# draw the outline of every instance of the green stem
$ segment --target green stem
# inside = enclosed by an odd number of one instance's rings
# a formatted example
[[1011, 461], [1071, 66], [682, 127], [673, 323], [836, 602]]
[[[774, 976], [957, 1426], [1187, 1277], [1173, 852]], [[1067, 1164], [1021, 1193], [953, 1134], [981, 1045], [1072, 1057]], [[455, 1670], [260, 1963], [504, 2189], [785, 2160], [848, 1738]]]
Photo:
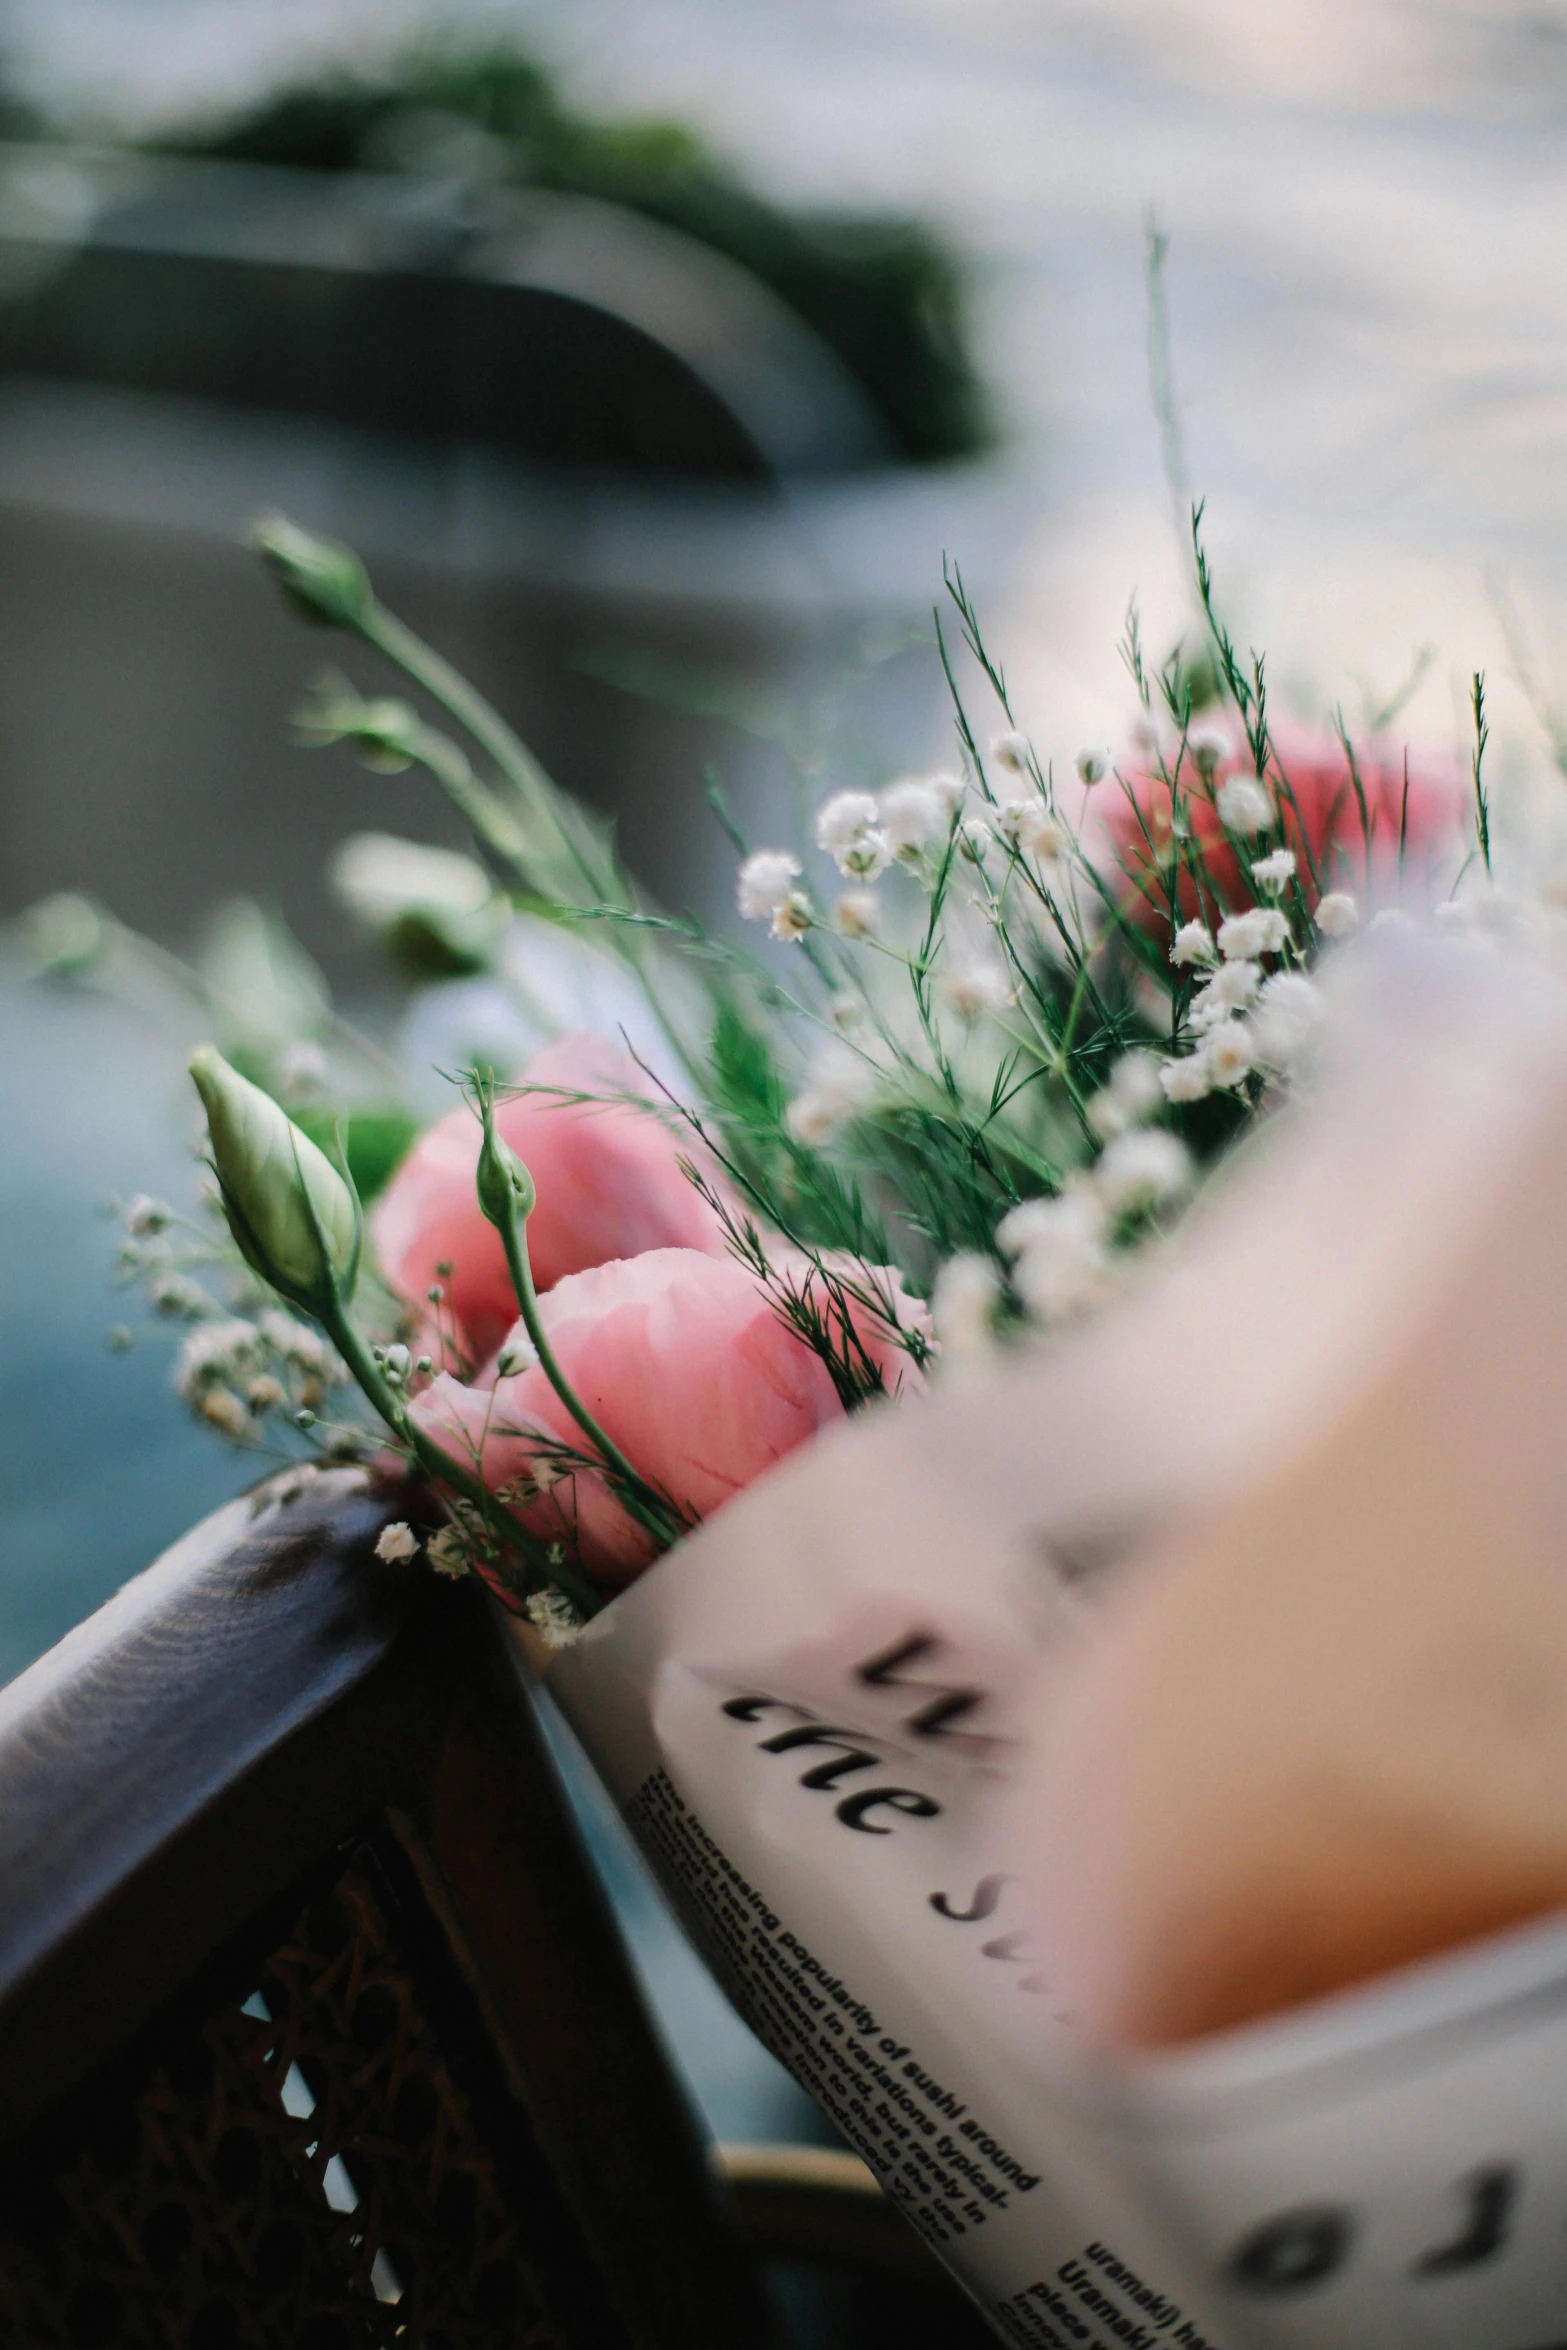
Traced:
[[378, 602], [373, 602], [361, 625], [362, 637], [452, 716], [484, 751], [512, 787], [531, 817], [552, 832], [587, 886], [594, 902], [627, 902], [628, 893], [612, 861], [591, 854], [549, 777], [505, 721], [456, 669]]
[[553, 1349], [542, 1320], [522, 1223], [514, 1208], [502, 1218], [500, 1228], [511, 1278], [525, 1326], [545, 1374], [563, 1405], [595, 1449], [622, 1490], [622, 1496], [654, 1538], [667, 1548], [679, 1539], [683, 1531], [660, 1496], [644, 1480], [575, 1393]]
[[[364, 641], [438, 704], [488, 757], [513, 790], [521, 822], [474, 775], [459, 747], [423, 728], [416, 756], [430, 769], [490, 853], [517, 876], [525, 892], [568, 913], [638, 912], [637, 900], [612, 851], [597, 840], [592, 825], [557, 786], [498, 712], [454, 667], [374, 599], [364, 617], [353, 624]], [[616, 935], [615, 943], [638, 982], [657, 1021], [688, 1070], [698, 1071], [702, 1059], [674, 1015], [671, 999], [679, 996], [671, 973], [638, 937]]]
[[340, 1303], [322, 1317], [328, 1333], [368, 1401], [433, 1481], [451, 1487], [477, 1509], [498, 1540], [520, 1551], [532, 1573], [556, 1585], [584, 1619], [592, 1618], [602, 1604], [589, 1585], [563, 1562], [551, 1562], [533, 1536], [494, 1499], [480, 1479], [466, 1470], [419, 1427], [377, 1363], [361, 1332]]

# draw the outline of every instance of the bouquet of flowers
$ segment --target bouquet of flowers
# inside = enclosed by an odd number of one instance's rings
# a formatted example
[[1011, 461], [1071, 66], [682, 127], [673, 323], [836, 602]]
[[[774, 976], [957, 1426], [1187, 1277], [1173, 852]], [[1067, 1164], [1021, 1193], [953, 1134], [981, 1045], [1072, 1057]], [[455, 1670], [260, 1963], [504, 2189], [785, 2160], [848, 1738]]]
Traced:
[[[1214, 596], [1196, 512], [1192, 551], [1204, 642], [1153, 663], [1129, 614], [1127, 739], [1056, 759], [1024, 733], [956, 570], [935, 626], [955, 713], [949, 769], [831, 788], [789, 842], [734, 840], [740, 933], [650, 904], [589, 812], [557, 790], [497, 713], [379, 603], [357, 558], [274, 519], [259, 551], [297, 611], [374, 649], [418, 699], [370, 699], [331, 675], [302, 712], [303, 739], [426, 773], [471, 828], [474, 860], [362, 835], [338, 861], [339, 894], [415, 974], [484, 979], [506, 1043], [451, 1067], [452, 1106], [421, 1122], [381, 1055], [334, 1017], [288, 940], [242, 909], [215, 961], [183, 973], [79, 899], [40, 908], [34, 934], [53, 967], [160, 976], [195, 994], [224, 1040], [193, 1055], [215, 1187], [206, 1223], [138, 1198], [125, 1210], [124, 1273], [182, 1324], [178, 1388], [224, 1438], [287, 1458], [397, 1462], [426, 1504], [381, 1534], [382, 1555], [481, 1580], [516, 1624], [725, 1985], [1015, 2343], [1408, 2341], [1398, 2250], [1355, 2268], [1359, 2211], [1404, 2191], [1412, 2140], [1460, 2110], [1418, 2067], [1364, 2115], [1332, 2088], [1345, 2051], [1441, 2030], [1492, 2065], [1503, 1979], [1557, 1980], [1559, 1953], [1430, 1995], [1411, 2026], [1287, 2024], [1305, 2043], [1224, 2038], [1297, 2002], [1567, 1897], [1567, 1879], [1400, 1938], [1373, 1918], [1294, 1971], [1210, 1963], [1258, 1886], [1260, 1948], [1279, 1893], [1246, 1840], [1223, 1899], [1186, 1901], [1180, 1747], [1225, 1720], [1224, 1680], [1161, 1741], [1160, 1623], [1178, 1646], [1197, 1569], [1171, 1565], [1168, 1610], [1125, 1656], [1083, 1637], [1126, 1560], [1202, 1509], [1291, 1412], [1403, 1261], [1445, 1280], [1455, 1219], [1404, 1213], [1435, 1167], [1478, 1198], [1463, 1071], [1566, 1065], [1567, 1020], [1539, 988], [1522, 1017], [1496, 939], [1555, 935], [1550, 888], [1509, 895], [1495, 881], [1483, 681], [1467, 760], [1395, 741], [1396, 706], [1362, 737], [1275, 721], [1260, 658], [1241, 660]], [[1462, 976], [1384, 988], [1335, 1093], [1303, 1093], [1337, 981], [1317, 967], [1358, 929], [1460, 934]], [[1471, 2211], [1429, 2273], [1490, 2287], [1516, 2189], [1512, 2157], [1452, 2169], [1444, 2140], [1437, 2177], [1471, 2178]], [[1233, 1301], [1288, 1263], [1293, 1341], [1224, 1374]], [[1217, 1163], [1272, 1125], [1282, 1137], [1179, 1242], [1162, 1243]], [[1524, 2325], [1562, 2300], [1538, 2262], [1508, 2299], [1450, 2301], [1464, 2341], [1481, 2307]], [[1127, 1829], [1154, 1800], [1133, 1763], [1154, 1754], [1173, 1843], [1151, 1855]], [[1150, 2069], [1131, 2052], [1207, 2034], [1222, 2054]], [[1049, 1916], [1027, 1893], [1029, 1848], [1045, 1852]], [[1352, 2144], [1386, 2173], [1343, 2190]]]
[[[551, 784], [501, 718], [379, 603], [355, 557], [276, 520], [260, 531], [261, 554], [300, 613], [372, 645], [448, 724], [325, 678], [300, 716], [306, 741], [353, 743], [372, 767], [422, 768], [468, 822], [483, 866], [372, 835], [350, 843], [337, 870], [342, 893], [416, 967], [497, 973], [537, 992], [561, 967], [620, 1032], [558, 1032], [520, 1067], [474, 1062], [454, 1075], [453, 1108], [416, 1136], [395, 1103], [330, 1115], [322, 1050], [308, 1028], [194, 1056], [226, 1234], [180, 1228], [155, 1202], [132, 1203], [123, 1262], [162, 1311], [190, 1321], [177, 1383], [201, 1416], [232, 1440], [333, 1455], [389, 1446], [420, 1474], [446, 1523], [420, 1540], [439, 1571], [476, 1574], [556, 1640], [773, 1463], [842, 1415], [918, 1392], [933, 1372], [1083, 1316], [1170, 1220], [1199, 1174], [1287, 1091], [1319, 1014], [1312, 971], [1326, 944], [1389, 915], [1414, 874], [1425, 897], [1457, 840], [1460, 784], [1451, 761], [1274, 727], [1260, 663], [1243, 672], [1197, 561], [1224, 696], [1196, 710], [1201, 668], [1177, 657], [1151, 673], [1133, 612], [1124, 646], [1136, 700], [1128, 750], [1087, 747], [1059, 770], [1019, 729], [957, 573], [937, 631], [952, 687], [957, 742], [951, 770], [829, 792], [810, 816], [810, 842], [754, 847], [735, 834], [739, 914], [782, 948], [768, 956], [647, 903], [620, 866], [605, 827]], [[53, 961], [104, 958], [104, 920], [52, 903], [34, 922]], [[206, 1002], [252, 998], [255, 972], [241, 968], [206, 989]], [[992, 707], [972, 715], [960, 654]], [[380, 1425], [342, 1409], [354, 1388]]]

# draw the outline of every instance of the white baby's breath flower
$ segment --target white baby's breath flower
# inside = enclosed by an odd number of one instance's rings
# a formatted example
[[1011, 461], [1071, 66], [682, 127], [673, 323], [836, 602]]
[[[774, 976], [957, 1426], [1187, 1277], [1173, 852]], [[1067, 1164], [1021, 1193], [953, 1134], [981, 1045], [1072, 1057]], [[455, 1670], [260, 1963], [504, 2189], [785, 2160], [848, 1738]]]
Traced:
[[806, 1089], [789, 1103], [786, 1112], [787, 1129], [794, 1140], [809, 1148], [820, 1148], [839, 1130], [845, 1121], [844, 1106], [831, 1092]]
[[1184, 1104], [1203, 1099], [1214, 1090], [1214, 1081], [1204, 1052], [1200, 1051], [1186, 1056], [1163, 1060], [1160, 1069], [1160, 1083], [1165, 1097], [1171, 1104]]
[[848, 790], [834, 794], [819, 807], [815, 821], [816, 845], [831, 856], [843, 876], [862, 881], [874, 879], [886, 868], [889, 850], [877, 823], [878, 807], [874, 796], [864, 791]]
[[1262, 977], [1260, 966], [1252, 961], [1241, 959], [1227, 962], [1216, 971], [1206, 985], [1204, 993], [1236, 1010], [1244, 1009], [1255, 999]]
[[1086, 746], [1078, 749], [1074, 756], [1074, 766], [1080, 783], [1086, 788], [1092, 788], [1104, 780], [1113, 770], [1113, 762], [1109, 750], [1100, 746]]
[[1252, 1033], [1247, 1023], [1238, 1019], [1231, 1019], [1210, 1030], [1201, 1052], [1211, 1084], [1215, 1089], [1228, 1090], [1239, 1086], [1250, 1073], [1256, 1058]]
[[947, 834], [950, 819], [940, 797], [926, 779], [907, 778], [883, 788], [878, 801], [882, 832], [890, 855], [902, 864], [915, 862]]
[[1106, 1084], [1091, 1099], [1086, 1109], [1090, 1127], [1104, 1141], [1135, 1126], [1159, 1107], [1162, 1097], [1157, 1058], [1149, 1052], [1136, 1051], [1123, 1055], [1112, 1067]]
[[[1085, 1195], [1074, 1193], [1055, 1198], [1038, 1198], [1026, 1200], [1014, 1206], [1001, 1219], [995, 1229], [995, 1244], [1008, 1259], [1014, 1258], [1035, 1240], [1046, 1238], [1060, 1225], [1063, 1199], [1069, 1202], [1074, 1213]], [[1090, 1203], [1091, 1214], [1095, 1203]]]
[[157, 1312], [169, 1318], [198, 1322], [204, 1321], [219, 1311], [212, 1295], [198, 1282], [183, 1273], [169, 1273], [159, 1277], [149, 1287], [149, 1299]]
[[496, 1357], [496, 1376], [503, 1379], [524, 1375], [536, 1365], [540, 1359], [536, 1347], [525, 1337], [507, 1339]]
[[395, 1522], [383, 1528], [375, 1544], [375, 1556], [387, 1563], [405, 1563], [417, 1556], [421, 1547], [418, 1537], [406, 1522]]
[[1220, 926], [1217, 943], [1222, 956], [1229, 961], [1253, 960], [1265, 954], [1278, 953], [1290, 938], [1286, 917], [1276, 909], [1252, 908], [1242, 913], [1230, 916]]
[[774, 910], [769, 927], [771, 935], [777, 940], [796, 941], [804, 937], [813, 925], [815, 917], [810, 899], [803, 890], [795, 889]]
[[245, 1399], [252, 1413], [259, 1416], [283, 1406], [287, 1400], [286, 1389], [274, 1375], [265, 1373], [247, 1382]]
[[949, 771], [935, 771], [924, 779], [926, 786], [934, 795], [945, 820], [949, 823], [962, 805], [968, 788], [964, 777]]
[[1038, 791], [1031, 789], [1024, 794], [1011, 796], [998, 806], [995, 819], [997, 832], [1022, 853], [1047, 864], [1053, 864], [1067, 857], [1071, 847], [1071, 835]]
[[1300, 973], [1280, 972], [1269, 979], [1262, 991], [1251, 1023], [1258, 1062], [1281, 1071], [1291, 1069], [1309, 1049], [1322, 1019], [1323, 1005], [1319, 989]]
[[470, 1571], [466, 1540], [455, 1526], [448, 1526], [429, 1540], [426, 1550], [428, 1561], [438, 1574], [454, 1580], [467, 1576]]
[[1209, 778], [1232, 750], [1231, 738], [1222, 726], [1198, 723], [1188, 730], [1185, 739], [1187, 753], [1205, 778]]
[[1246, 1008], [1256, 996], [1261, 979], [1260, 967], [1254, 962], [1244, 960], [1223, 964], [1193, 996], [1188, 1016], [1190, 1025], [1199, 1032], [1209, 1029], [1235, 1012]]
[[834, 909], [834, 923], [843, 936], [862, 941], [875, 936], [879, 921], [879, 904], [874, 892], [867, 888], [841, 893]]
[[1140, 1213], [1168, 1204], [1181, 1196], [1189, 1186], [1193, 1171], [1190, 1155], [1178, 1138], [1161, 1129], [1122, 1134], [1108, 1145], [1095, 1170], [1094, 1183], [1109, 1213], [1115, 1217]]
[[1026, 735], [1016, 729], [994, 735], [990, 744], [990, 757], [997, 766], [1010, 773], [1022, 774], [1029, 772], [1031, 757], [1031, 746]]
[[1104, 1210], [1101, 1201], [1085, 1188], [1067, 1192], [1052, 1200], [1032, 1200], [1012, 1209], [997, 1228], [997, 1243], [1013, 1260], [1013, 1283], [1031, 1317], [1049, 1326], [1068, 1319], [1104, 1295], [1110, 1268], [1104, 1249]]
[[840, 1033], [849, 1034], [863, 1026], [867, 1017], [866, 1006], [861, 997], [848, 991], [842, 991], [829, 998], [826, 1008], [833, 1025]]
[[865, 1106], [875, 1085], [874, 1071], [860, 1056], [845, 1046], [827, 1045], [812, 1064], [809, 1083], [788, 1106], [785, 1123], [794, 1139], [812, 1148], [824, 1143]]
[[1178, 968], [1210, 964], [1218, 958], [1213, 938], [1205, 924], [1194, 919], [1181, 926], [1176, 932], [1169, 954], [1169, 961]]
[[326, 1342], [317, 1332], [280, 1309], [268, 1309], [259, 1316], [260, 1334], [269, 1348], [277, 1355], [301, 1369], [319, 1373], [325, 1368], [329, 1352]]
[[1187, 1014], [1187, 1024], [1193, 1033], [1201, 1036], [1234, 1017], [1236, 1008], [1215, 995], [1210, 987], [1199, 990], [1192, 1000]]
[[246, 1406], [232, 1390], [224, 1386], [213, 1386], [202, 1394], [197, 1408], [201, 1416], [224, 1433], [236, 1437], [249, 1432], [250, 1416]]
[[738, 874], [737, 897], [740, 914], [748, 920], [773, 921], [790, 896], [801, 871], [800, 861], [788, 852], [780, 850], [760, 850], [744, 859]]
[[1341, 939], [1351, 934], [1357, 926], [1360, 918], [1358, 906], [1354, 897], [1348, 892], [1330, 892], [1321, 897], [1316, 910], [1316, 922], [1323, 935], [1332, 939]]
[[941, 995], [948, 1008], [962, 1021], [972, 1022], [987, 1014], [1000, 1014], [1015, 1000], [1005, 972], [996, 962], [975, 958], [948, 966], [942, 973], [938, 983]]
[[867, 831], [875, 827], [878, 815], [877, 802], [872, 794], [858, 790], [841, 790], [822, 802], [816, 812], [814, 830], [817, 847], [836, 858]]
[[1408, 930], [1414, 927], [1410, 917], [1403, 909], [1396, 907], [1383, 907], [1373, 915], [1369, 927], [1372, 932], [1402, 930]]
[[994, 1314], [1001, 1287], [993, 1260], [976, 1252], [962, 1252], [943, 1263], [937, 1274], [931, 1302], [932, 1318], [944, 1366], [983, 1360], [994, 1348]]
[[524, 1603], [527, 1617], [545, 1647], [553, 1651], [566, 1648], [576, 1639], [581, 1629], [580, 1619], [561, 1593], [553, 1589], [530, 1594]]
[[1219, 785], [1216, 795], [1217, 812], [1223, 825], [1232, 832], [1254, 834], [1265, 829], [1274, 819], [1274, 809], [1266, 788], [1258, 776], [1241, 774], [1229, 777]]
[[174, 1369], [174, 1386], [186, 1402], [196, 1402], [207, 1387], [214, 1383], [240, 1377], [254, 1362], [260, 1335], [256, 1326], [240, 1318], [206, 1322], [191, 1331], [181, 1346]]
[[1161, 737], [1159, 728], [1148, 712], [1140, 712], [1133, 721], [1129, 731], [1132, 747], [1143, 760], [1156, 763], [1161, 753]]
[[171, 1220], [171, 1211], [165, 1203], [146, 1194], [138, 1194], [129, 1201], [124, 1211], [124, 1220], [127, 1232], [134, 1237], [147, 1237], [163, 1232]]
[[1256, 885], [1270, 895], [1279, 895], [1296, 873], [1296, 856], [1290, 849], [1281, 847], [1262, 859], [1254, 860], [1251, 865], [1252, 878]]
[[972, 863], [982, 866], [994, 843], [994, 835], [989, 825], [977, 818], [965, 818], [960, 821], [957, 834], [958, 845], [963, 855]]

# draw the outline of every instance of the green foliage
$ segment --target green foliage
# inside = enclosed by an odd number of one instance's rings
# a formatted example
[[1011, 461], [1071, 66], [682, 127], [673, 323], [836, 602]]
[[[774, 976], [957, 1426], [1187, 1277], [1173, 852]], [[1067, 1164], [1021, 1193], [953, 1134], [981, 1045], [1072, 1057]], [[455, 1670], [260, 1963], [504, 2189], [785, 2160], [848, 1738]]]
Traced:
[[341, 1127], [348, 1169], [361, 1201], [367, 1205], [382, 1191], [407, 1154], [420, 1131], [419, 1122], [402, 1108], [356, 1110], [344, 1118], [321, 1108], [307, 1107], [293, 1111], [294, 1123], [321, 1148], [331, 1151], [335, 1132]]

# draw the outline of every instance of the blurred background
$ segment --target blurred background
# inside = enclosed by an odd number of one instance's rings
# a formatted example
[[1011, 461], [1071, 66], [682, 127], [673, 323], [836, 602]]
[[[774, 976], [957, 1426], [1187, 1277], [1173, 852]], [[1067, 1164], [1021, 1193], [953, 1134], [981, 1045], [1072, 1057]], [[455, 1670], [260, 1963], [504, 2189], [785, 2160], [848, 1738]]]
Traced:
[[[241, 893], [284, 921], [311, 961], [295, 970], [383, 1040], [403, 1017], [396, 986], [323, 879], [336, 843], [371, 828], [458, 848], [461, 831], [424, 785], [291, 742], [287, 720], [327, 648], [281, 610], [242, 540], [269, 507], [358, 546], [385, 598], [498, 701], [557, 777], [616, 818], [628, 859], [665, 902], [728, 920], [733, 856], [703, 797], [708, 773], [761, 838], [802, 788], [882, 780], [951, 748], [929, 618], [946, 554], [961, 562], [1026, 723], [1046, 756], [1123, 733], [1132, 711], [1115, 646], [1134, 589], [1156, 652], [1189, 626], [1179, 512], [1196, 493], [1237, 635], [1268, 650], [1275, 696], [1308, 715], [1375, 708], [1425, 659], [1404, 724], [1444, 743], [1461, 731], [1471, 671], [1489, 674], [1499, 786], [1540, 766], [1543, 732], [1515, 679], [1522, 659], [1567, 691], [1567, 0], [590, 0], [428, 7], [406, 0], [0, 0], [0, 920], [67, 890], [242, 987], [256, 937], [210, 918]], [[15, 1672], [252, 1470], [188, 1427], [148, 1356], [107, 1354], [114, 1230], [94, 1213], [104, 1194], [188, 1192], [190, 1123], [180, 1070], [195, 1014], [146, 959], [116, 988], [38, 980], [34, 937], [11, 926], [0, 952], [0, 1677]], [[718, 2004], [602, 1819], [595, 1830], [695, 2092], [724, 2136], [808, 2131], [803, 2104]], [[1150, 206], [1169, 237], [1170, 406], [1151, 401], [1145, 251]]]

